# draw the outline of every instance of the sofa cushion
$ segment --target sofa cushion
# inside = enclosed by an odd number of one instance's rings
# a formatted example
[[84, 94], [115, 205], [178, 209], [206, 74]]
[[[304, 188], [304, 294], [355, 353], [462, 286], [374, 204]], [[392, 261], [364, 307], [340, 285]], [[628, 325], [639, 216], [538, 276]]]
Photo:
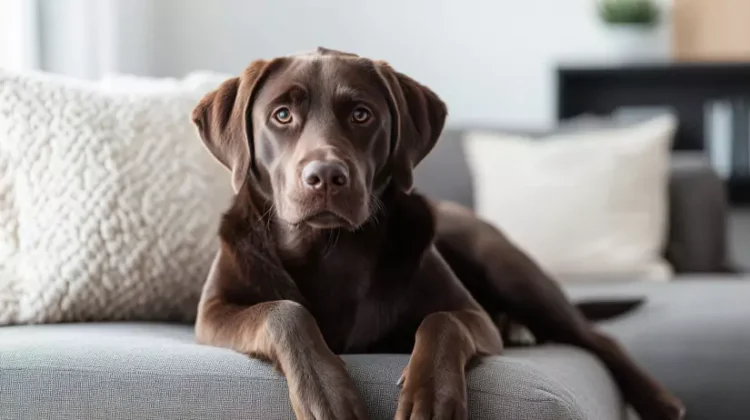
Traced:
[[750, 294], [750, 277], [685, 275], [668, 284], [642, 283], [571, 285], [565, 289], [573, 300], [646, 296], [645, 304], [625, 316], [602, 323], [600, 327], [621, 341], [630, 353], [653, 375], [684, 402], [690, 419], [736, 420], [748, 418], [748, 403], [747, 390], [750, 386]]
[[664, 115], [625, 127], [551, 135], [540, 139], [528, 136], [508, 135], [479, 131], [468, 132], [465, 138], [466, 153], [474, 179], [476, 211], [480, 217], [503, 229], [506, 236], [534, 259], [547, 272], [562, 282], [584, 281], [593, 278], [626, 279], [639, 278], [657, 281], [670, 280], [672, 271], [661, 254], [666, 241], [668, 174], [671, 141], [678, 122], [672, 115]]
[[[193, 327], [165, 324], [122, 323], [118, 324], [70, 324], [0, 327], [0, 406], [9, 418], [102, 419], [293, 419], [284, 379], [268, 365], [227, 350], [193, 344]], [[622, 419], [622, 402], [609, 376], [597, 359], [577, 349], [550, 346], [541, 348], [509, 350], [506, 356], [488, 358], [471, 369], [469, 375], [469, 405], [471, 419]], [[360, 388], [373, 419], [392, 419], [396, 408], [399, 389], [396, 383], [408, 359], [407, 355], [353, 355], [344, 357], [351, 374]]]

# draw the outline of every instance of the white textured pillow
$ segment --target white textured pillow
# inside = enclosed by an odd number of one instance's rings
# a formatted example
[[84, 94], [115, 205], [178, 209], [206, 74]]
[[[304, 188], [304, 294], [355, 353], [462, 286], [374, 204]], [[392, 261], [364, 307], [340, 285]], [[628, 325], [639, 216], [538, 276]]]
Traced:
[[466, 134], [465, 145], [469, 165], [474, 176], [476, 209], [479, 216], [496, 225], [545, 269], [561, 281], [596, 280], [668, 280], [672, 270], [662, 256], [667, 230], [668, 176], [671, 142], [677, 124], [672, 116], [664, 115], [630, 127], [554, 136], [538, 139], [476, 132]]
[[104, 75], [98, 83], [99, 87], [106, 91], [115, 92], [136, 92], [147, 93], [168, 92], [177, 90], [202, 93], [207, 92], [216, 88], [224, 81], [234, 76], [231, 75], [205, 70], [191, 72], [182, 78], [170, 78], [166, 77], [162, 78], [142, 76], [124, 73], [109, 73]]
[[[18, 311], [19, 281], [16, 271], [16, 262], [19, 254], [17, 237], [18, 225], [17, 210], [14, 197], [14, 173], [12, 163], [0, 146], [0, 325], [7, 324], [16, 319]], [[1, 130], [0, 132], [0, 145], [3, 141]]]
[[192, 320], [201, 289], [218, 244], [216, 231], [222, 213], [229, 205], [232, 194], [228, 173], [203, 147], [190, 121], [190, 113], [204, 91], [180, 89], [133, 93], [108, 91], [94, 84], [40, 73], [20, 74], [0, 71], [0, 167], [12, 163], [0, 178], [0, 214], [17, 218], [0, 228], [0, 251], [11, 255], [1, 269], [0, 297], [0, 323], [17, 323], [104, 320]]

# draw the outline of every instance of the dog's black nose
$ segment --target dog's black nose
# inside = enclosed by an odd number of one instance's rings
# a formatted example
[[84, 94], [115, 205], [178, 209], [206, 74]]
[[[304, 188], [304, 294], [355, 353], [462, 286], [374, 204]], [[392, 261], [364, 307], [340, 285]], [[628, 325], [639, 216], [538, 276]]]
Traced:
[[349, 177], [347, 169], [342, 163], [334, 161], [324, 161], [316, 160], [310, 162], [304, 167], [301, 175], [304, 185], [309, 188], [320, 189], [328, 188], [332, 189], [346, 187], [349, 183]]

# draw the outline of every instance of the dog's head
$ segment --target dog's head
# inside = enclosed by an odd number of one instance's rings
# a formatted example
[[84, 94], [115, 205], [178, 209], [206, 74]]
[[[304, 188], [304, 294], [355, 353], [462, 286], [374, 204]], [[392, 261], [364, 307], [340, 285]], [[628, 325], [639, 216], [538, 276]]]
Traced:
[[320, 48], [313, 53], [253, 62], [240, 76], [226, 81], [202, 99], [193, 112], [193, 120], [209, 151], [232, 172], [232, 184], [236, 192], [244, 188], [252, 188], [273, 202], [278, 217], [293, 225], [306, 224], [315, 228], [343, 227], [353, 229], [365, 223], [372, 214], [374, 201], [390, 183], [405, 192], [412, 188], [412, 171], [434, 146], [443, 127], [447, 108], [435, 93], [384, 63], [345, 53]]

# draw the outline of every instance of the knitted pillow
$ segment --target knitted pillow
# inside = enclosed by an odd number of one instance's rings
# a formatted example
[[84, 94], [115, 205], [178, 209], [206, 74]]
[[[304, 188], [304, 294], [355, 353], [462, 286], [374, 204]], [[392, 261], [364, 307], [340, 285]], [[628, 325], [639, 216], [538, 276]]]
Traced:
[[81, 321], [136, 320], [169, 321], [189, 321], [194, 318], [201, 289], [217, 248], [217, 229], [222, 212], [228, 208], [232, 195], [228, 173], [204, 148], [189, 119], [191, 110], [206, 90], [170, 89], [133, 93], [102, 89], [94, 84], [38, 73], [20, 74], [0, 70], [0, 244], [0, 324]]

